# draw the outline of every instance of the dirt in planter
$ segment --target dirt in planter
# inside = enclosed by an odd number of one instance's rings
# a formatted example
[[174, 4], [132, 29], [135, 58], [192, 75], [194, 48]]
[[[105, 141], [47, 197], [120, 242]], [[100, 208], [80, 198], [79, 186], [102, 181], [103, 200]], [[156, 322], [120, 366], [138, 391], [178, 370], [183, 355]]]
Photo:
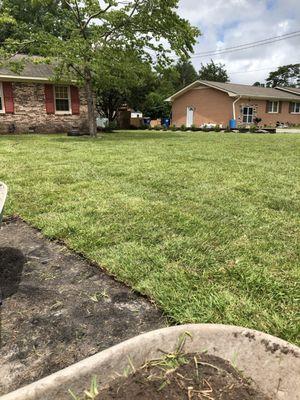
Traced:
[[254, 383], [244, 377], [227, 361], [215, 356], [203, 353], [201, 354], [192, 354], [176, 356], [168, 355], [162, 359], [150, 362], [140, 369], [126, 378], [119, 378], [115, 380], [107, 387], [100, 392], [96, 400], [111, 400], [115, 399], [130, 400], [232, 400], [271, 400], [254, 387]]

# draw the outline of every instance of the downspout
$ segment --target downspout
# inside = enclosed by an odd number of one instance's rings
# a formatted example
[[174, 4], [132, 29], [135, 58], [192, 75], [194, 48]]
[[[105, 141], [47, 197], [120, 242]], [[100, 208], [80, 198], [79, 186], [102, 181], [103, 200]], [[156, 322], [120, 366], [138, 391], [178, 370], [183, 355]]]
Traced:
[[237, 99], [233, 101], [233, 119], [236, 120], [236, 115], [235, 104], [242, 98], [241, 94]]

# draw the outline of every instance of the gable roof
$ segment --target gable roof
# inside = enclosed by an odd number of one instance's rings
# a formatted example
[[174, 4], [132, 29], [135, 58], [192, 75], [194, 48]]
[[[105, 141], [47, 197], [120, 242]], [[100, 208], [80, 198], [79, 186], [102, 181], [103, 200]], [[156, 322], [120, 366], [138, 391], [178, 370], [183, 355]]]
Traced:
[[44, 63], [38, 63], [41, 57], [36, 56], [28, 58], [27, 56], [20, 54], [13, 57], [10, 61], [16, 62], [25, 61], [24, 67], [19, 74], [12, 71], [7, 67], [0, 67], [0, 79], [3, 80], [28, 81], [34, 81], [39, 82], [50, 81], [53, 77], [54, 73], [54, 69], [53, 65]]
[[268, 99], [293, 101], [294, 100], [299, 100], [299, 96], [293, 93], [272, 88], [260, 87], [240, 84], [228, 83], [217, 82], [202, 80], [198, 80], [169, 97], [166, 101], [172, 101], [176, 98], [180, 96], [190, 90], [196, 88], [200, 86], [205, 86], [213, 88], [222, 91], [226, 93], [231, 97], [237, 97], [259, 99]]
[[276, 89], [284, 91], [291, 93], [296, 94], [300, 96], [300, 88], [288, 87], [281, 87], [277, 86]]

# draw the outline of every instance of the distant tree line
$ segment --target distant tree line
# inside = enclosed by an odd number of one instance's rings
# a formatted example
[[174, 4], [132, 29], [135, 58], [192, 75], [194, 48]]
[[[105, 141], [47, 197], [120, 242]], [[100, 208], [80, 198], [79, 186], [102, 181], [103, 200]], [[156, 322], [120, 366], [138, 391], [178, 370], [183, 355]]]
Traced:
[[278, 67], [275, 71], [270, 72], [268, 78], [266, 79], [266, 83], [256, 82], [252, 85], [255, 86], [271, 87], [273, 88], [277, 86], [286, 87], [300, 87], [300, 63], [296, 64], [291, 64]]

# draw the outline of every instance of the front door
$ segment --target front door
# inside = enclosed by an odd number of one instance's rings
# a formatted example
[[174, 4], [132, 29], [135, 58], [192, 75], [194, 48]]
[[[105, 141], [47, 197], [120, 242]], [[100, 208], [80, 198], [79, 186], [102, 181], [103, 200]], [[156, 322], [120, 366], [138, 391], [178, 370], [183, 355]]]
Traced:
[[194, 123], [194, 108], [192, 107], [187, 107], [186, 125], [189, 129]]

